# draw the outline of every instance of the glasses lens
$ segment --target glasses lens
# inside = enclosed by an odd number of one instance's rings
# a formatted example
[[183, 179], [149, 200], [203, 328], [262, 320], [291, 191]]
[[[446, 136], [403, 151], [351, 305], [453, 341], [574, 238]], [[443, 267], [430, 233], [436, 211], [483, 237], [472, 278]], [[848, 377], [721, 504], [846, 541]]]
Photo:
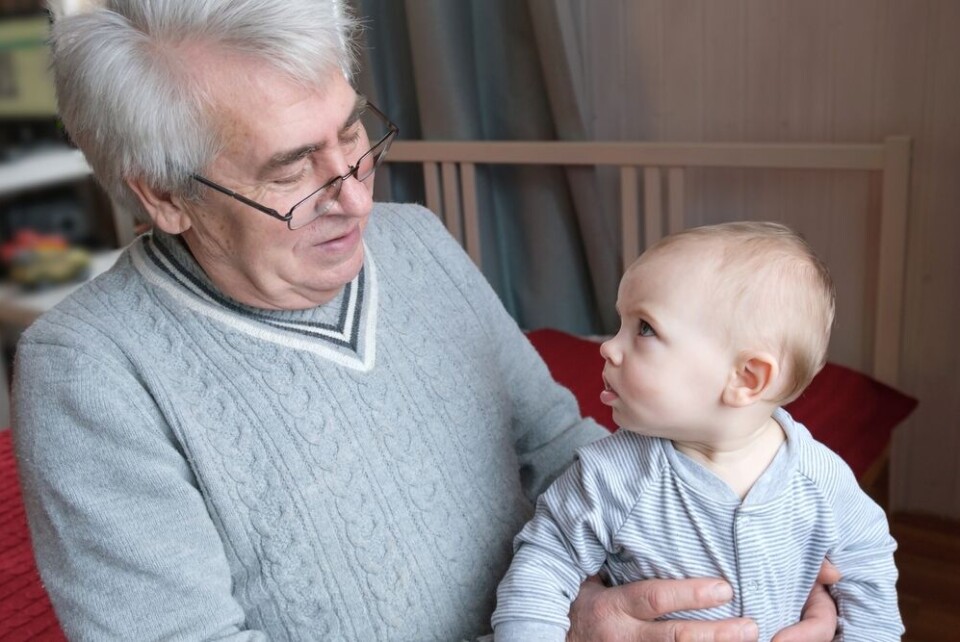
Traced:
[[[372, 108], [367, 108], [361, 116], [361, 121], [365, 134], [359, 138], [362, 144], [371, 146], [356, 160], [356, 169], [355, 178], [361, 182], [370, 178], [382, 162], [395, 136], [395, 132], [390, 127], [385, 119]], [[341, 177], [325, 188], [314, 193], [294, 207], [289, 224], [290, 229], [295, 230], [308, 224], [327, 212], [333, 205], [339, 196], [343, 182]]]
[[392, 141], [392, 137], [389, 137], [381, 141], [359, 160], [357, 175], [357, 179], [363, 181], [370, 177], [380, 165]]
[[292, 212], [292, 216], [288, 224], [292, 231], [308, 224], [327, 212], [333, 205], [337, 199], [343, 182], [343, 178], [339, 178], [330, 185], [318, 191], [310, 197], [296, 206]]
[[388, 134], [390, 130], [387, 121], [377, 111], [374, 107], [367, 105], [361, 115], [360, 121], [364, 128], [368, 141], [368, 148], [374, 146]]

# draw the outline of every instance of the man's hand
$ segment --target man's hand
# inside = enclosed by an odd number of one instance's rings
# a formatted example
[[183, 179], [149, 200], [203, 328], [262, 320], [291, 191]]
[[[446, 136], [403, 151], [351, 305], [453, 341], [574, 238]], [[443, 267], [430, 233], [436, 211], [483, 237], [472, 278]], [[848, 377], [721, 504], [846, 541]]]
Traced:
[[676, 620], [656, 622], [650, 621], [662, 615], [681, 610], [709, 608], [728, 602], [733, 595], [728, 583], [714, 579], [646, 580], [615, 587], [606, 587], [596, 578], [590, 578], [582, 584], [570, 611], [571, 628], [566, 637], [569, 642], [755, 642], [759, 633], [753, 621], [745, 618], [706, 622]]
[[825, 586], [837, 583], [841, 578], [841, 574], [830, 562], [824, 561], [822, 565], [815, 584], [802, 610], [800, 622], [781, 631], [775, 635], [772, 642], [804, 642], [808, 640], [818, 640], [826, 642], [834, 639], [836, 633], [838, 612], [835, 604]]
[[[687, 621], [681, 620], [651, 621], [658, 617], [676, 611], [708, 608], [725, 603], [732, 598], [732, 590], [726, 582], [714, 579], [648, 580], [607, 588], [594, 576], [584, 582], [570, 612], [571, 628], [567, 637], [568, 642], [756, 642], [758, 635], [757, 624], [746, 618], [712, 621]], [[837, 625], [837, 608], [825, 587], [840, 580], [840, 574], [833, 565], [825, 561], [821, 567], [819, 575], [801, 614], [801, 622], [779, 632], [772, 642], [830, 642], [834, 638]]]

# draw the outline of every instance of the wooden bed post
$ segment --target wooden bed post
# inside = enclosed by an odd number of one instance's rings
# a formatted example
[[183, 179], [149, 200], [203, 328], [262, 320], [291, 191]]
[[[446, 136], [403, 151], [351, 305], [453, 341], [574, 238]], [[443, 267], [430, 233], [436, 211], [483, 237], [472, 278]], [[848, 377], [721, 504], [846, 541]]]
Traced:
[[[475, 170], [476, 164], [599, 166], [619, 167], [622, 268], [626, 268], [642, 251], [667, 233], [679, 232], [684, 226], [684, 185], [686, 168], [720, 168], [865, 171], [881, 173], [878, 265], [875, 275], [877, 289], [871, 375], [888, 384], [897, 385], [899, 377], [906, 240], [910, 174], [910, 138], [903, 136], [890, 136], [882, 144], [788, 143], [656, 143], [544, 141], [396, 141], [387, 162], [417, 162], [423, 165], [427, 206], [442, 218], [453, 235], [479, 265], [480, 251]], [[644, 195], [640, 204], [638, 180], [642, 171]]]
[[661, 172], [659, 167], [644, 167], [644, 230], [642, 242], [644, 249], [659, 241], [663, 236], [663, 205]]
[[622, 271], [626, 271], [627, 267], [638, 257], [641, 243], [639, 223], [637, 173], [636, 167], [631, 165], [620, 167], [621, 230]]
[[881, 202], [879, 254], [877, 315], [873, 350], [874, 364], [873, 373], [877, 379], [892, 386], [898, 385], [900, 361], [901, 333], [908, 209], [911, 143], [908, 137], [894, 136], [885, 138]]

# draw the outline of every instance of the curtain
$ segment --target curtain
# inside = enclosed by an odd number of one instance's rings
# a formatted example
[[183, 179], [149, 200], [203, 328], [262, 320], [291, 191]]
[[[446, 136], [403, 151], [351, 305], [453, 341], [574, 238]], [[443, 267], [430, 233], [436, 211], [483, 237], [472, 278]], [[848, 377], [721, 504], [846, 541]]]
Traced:
[[[555, 0], [354, 0], [354, 10], [364, 23], [362, 65], [357, 85], [400, 126], [403, 139], [458, 140], [540, 140], [589, 138], [585, 116], [573, 81], [578, 52], [570, 7]], [[539, 167], [478, 167], [477, 181], [483, 254], [483, 272], [522, 328], [552, 327], [581, 334], [615, 331], [618, 322], [614, 308], [620, 263], [616, 213], [599, 191], [594, 171]], [[394, 200], [423, 202], [422, 181], [414, 167], [392, 168], [387, 185], [378, 185], [378, 193]]]

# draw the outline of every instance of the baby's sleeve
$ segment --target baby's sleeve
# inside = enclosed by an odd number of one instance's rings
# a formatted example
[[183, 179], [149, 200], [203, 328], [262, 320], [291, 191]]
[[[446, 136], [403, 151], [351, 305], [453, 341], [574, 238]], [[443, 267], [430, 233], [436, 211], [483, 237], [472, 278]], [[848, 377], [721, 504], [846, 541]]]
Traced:
[[625, 472], [622, 461], [640, 461], [650, 465], [652, 456], [643, 438], [622, 431], [579, 450], [576, 460], [547, 490], [538, 500], [534, 516], [524, 527], [514, 542], [515, 557], [497, 592], [497, 608], [492, 617], [496, 642], [564, 640], [570, 625], [568, 613], [583, 581], [589, 576], [597, 573], [615, 547], [615, 535], [626, 519], [644, 485], [650, 466], [644, 464]]
[[898, 572], [894, 561], [895, 541], [891, 535], [885, 512], [862, 491], [852, 473], [846, 469], [836, 490], [835, 507], [839, 538], [837, 547], [828, 553], [828, 558], [842, 574], [842, 579], [830, 589], [838, 609], [838, 641], [843, 642], [873, 642], [900, 641], [904, 629], [898, 605], [896, 586]]

